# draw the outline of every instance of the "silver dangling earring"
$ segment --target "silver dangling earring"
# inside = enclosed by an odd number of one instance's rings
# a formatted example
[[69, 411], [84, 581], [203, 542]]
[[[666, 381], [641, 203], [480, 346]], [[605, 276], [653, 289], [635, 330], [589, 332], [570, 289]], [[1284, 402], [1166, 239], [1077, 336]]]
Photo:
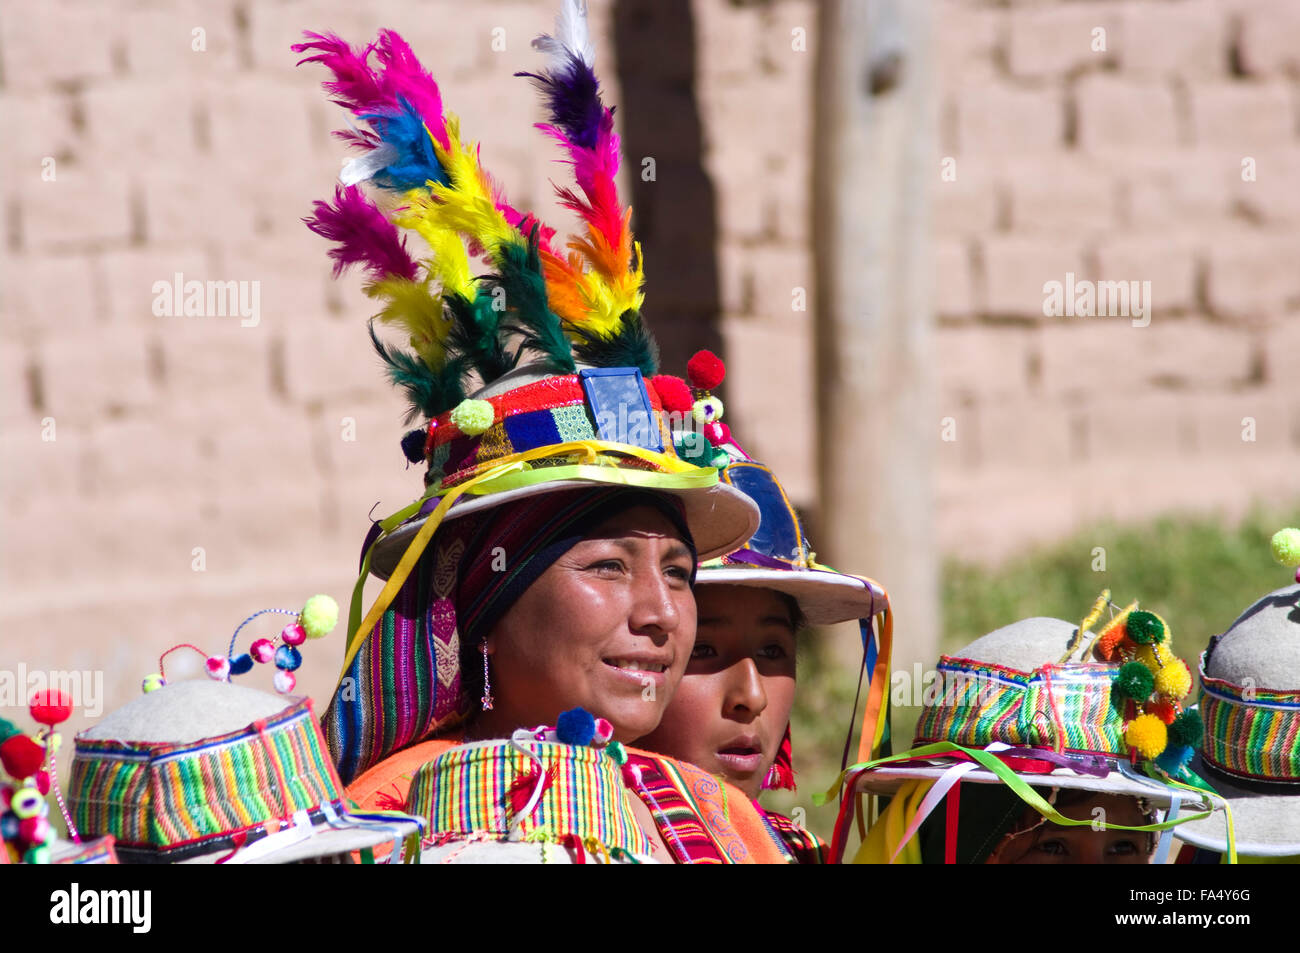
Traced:
[[479, 646], [483, 659], [484, 692], [481, 698], [481, 707], [483, 711], [489, 711], [493, 709], [493, 697], [491, 692], [488, 651], [486, 640]]

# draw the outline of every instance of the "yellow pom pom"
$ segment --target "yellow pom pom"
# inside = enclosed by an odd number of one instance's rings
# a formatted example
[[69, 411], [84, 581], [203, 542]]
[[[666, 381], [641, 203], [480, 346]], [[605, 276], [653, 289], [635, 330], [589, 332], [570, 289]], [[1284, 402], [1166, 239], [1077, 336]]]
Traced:
[[1158, 674], [1170, 661], [1173, 657], [1168, 646], [1156, 644], [1139, 645], [1134, 654], [1135, 659], [1141, 662], [1154, 674]]
[[1274, 534], [1271, 541], [1272, 557], [1280, 564], [1289, 568], [1295, 568], [1300, 567], [1300, 529], [1294, 528], [1285, 528]]
[[324, 637], [334, 628], [338, 621], [339, 609], [335, 600], [327, 595], [315, 595], [307, 601], [299, 616], [299, 620], [308, 638], [317, 639]]
[[1140, 757], [1148, 760], [1156, 758], [1163, 752], [1167, 744], [1168, 734], [1167, 726], [1156, 714], [1142, 714], [1131, 720], [1125, 732], [1125, 739], [1129, 748], [1137, 751]]
[[489, 401], [470, 398], [463, 401], [451, 411], [450, 420], [462, 433], [468, 436], [475, 436], [484, 432], [493, 425], [495, 418], [495, 409]]
[[1191, 674], [1187, 666], [1181, 659], [1174, 658], [1155, 673], [1155, 692], [1180, 700], [1187, 695], [1191, 688], [1192, 682]]

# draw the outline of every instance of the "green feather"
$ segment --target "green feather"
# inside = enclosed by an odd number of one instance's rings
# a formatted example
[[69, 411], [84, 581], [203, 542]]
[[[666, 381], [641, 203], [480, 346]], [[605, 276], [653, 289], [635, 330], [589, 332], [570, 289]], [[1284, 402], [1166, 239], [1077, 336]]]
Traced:
[[620, 317], [619, 330], [611, 337], [605, 337], [577, 328], [573, 329], [579, 340], [574, 346], [574, 351], [581, 361], [596, 367], [638, 367], [646, 378], [658, 373], [658, 345], [638, 311], [629, 309]]
[[368, 327], [374, 349], [385, 364], [390, 381], [404, 392], [411, 406], [405, 418], [408, 423], [421, 414], [431, 418], [457, 405], [465, 396], [461, 381], [463, 366], [461, 359], [450, 355], [444, 368], [436, 373], [417, 355], [385, 345], [376, 334], [373, 318]]
[[484, 383], [495, 380], [514, 368], [519, 354], [508, 354], [499, 332], [503, 312], [493, 308], [494, 299], [491, 295], [478, 293], [472, 301], [461, 294], [454, 293], [444, 296], [444, 303], [453, 323], [448, 339], [448, 351], [460, 355], [463, 369], [476, 371]]
[[485, 278], [491, 290], [488, 296], [494, 304], [503, 294], [506, 316], [501, 328], [521, 334], [521, 349], [527, 349], [538, 353], [545, 367], [557, 373], [567, 374], [575, 372], [573, 349], [559, 318], [550, 308], [538, 250], [538, 234], [535, 226], [525, 245], [501, 245], [497, 259], [499, 273]]

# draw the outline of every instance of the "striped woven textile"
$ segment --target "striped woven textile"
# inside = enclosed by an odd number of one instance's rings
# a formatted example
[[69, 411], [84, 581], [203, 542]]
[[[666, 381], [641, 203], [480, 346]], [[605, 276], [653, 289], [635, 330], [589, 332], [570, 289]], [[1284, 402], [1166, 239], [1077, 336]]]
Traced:
[[623, 774], [633, 782], [629, 785], [650, 810], [662, 839], [678, 864], [726, 864], [734, 862], [704, 824], [682, 777], [667, 760], [629, 752], [629, 758]]
[[916, 743], [947, 741], [978, 748], [995, 741], [1016, 745], [1125, 756], [1123, 713], [1111, 702], [1111, 683], [1119, 667], [1109, 663], [1087, 663], [1043, 666], [1030, 673], [974, 660], [943, 656], [938, 666], [939, 679], [925, 697], [925, 705], [916, 730]]
[[534, 809], [519, 819], [518, 837], [531, 840], [541, 836], [555, 843], [571, 835], [586, 843], [600, 843], [608, 852], [616, 848], [646, 856], [652, 848], [629, 806], [619, 766], [603, 749], [546, 742], [526, 742], [527, 749], [541, 759], [541, 766], [509, 742], [461, 745], [448, 751], [423, 766], [414, 777], [405, 809], [428, 820], [432, 835], [475, 835], [503, 841], [510, 835], [515, 803], [525, 805], [536, 784], [545, 776], [541, 795]]
[[342, 788], [315, 722], [309, 699], [302, 699], [279, 715], [265, 721], [260, 732], [253, 727], [193, 743], [146, 745], [78, 738], [70, 788], [70, 802], [75, 824], [84, 835], [112, 835], [121, 846], [168, 850], [188, 847], [260, 826], [271, 819], [287, 818], [299, 810], [311, 810], [327, 802], [341, 807]]
[[776, 812], [765, 810], [760, 807], [760, 813], [783, 843], [796, 862], [802, 864], [819, 864], [826, 863], [827, 845], [814, 834], [797, 825], [790, 819]]
[[1202, 693], [1200, 699], [1200, 709], [1205, 725], [1203, 758], [1212, 765], [1232, 775], [1254, 780], [1292, 782], [1300, 781], [1300, 691], [1282, 691], [1259, 688], [1248, 689], [1204, 674], [1204, 654], [1201, 663]]
[[422, 740], [436, 730], [458, 723], [469, 709], [461, 691], [460, 638], [456, 606], [458, 567], [466, 552], [465, 536], [472, 528], [473, 519], [465, 518], [444, 523], [391, 604], [361, 647], [330, 702], [322, 721], [325, 738], [345, 784], [389, 754]]

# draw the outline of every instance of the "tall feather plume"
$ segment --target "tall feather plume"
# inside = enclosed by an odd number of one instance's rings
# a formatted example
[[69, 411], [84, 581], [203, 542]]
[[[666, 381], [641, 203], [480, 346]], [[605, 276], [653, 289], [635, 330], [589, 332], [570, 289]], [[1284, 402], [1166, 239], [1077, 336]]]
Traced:
[[556, 187], [561, 203], [581, 216], [588, 228], [585, 236], [571, 240], [568, 247], [578, 254], [564, 257], [542, 250], [543, 265], [551, 290], [551, 306], [560, 314], [583, 360], [602, 357], [591, 349], [597, 342], [629, 335], [612, 349], [616, 353], [652, 354], [654, 348], [647, 329], [637, 321], [629, 322], [625, 316], [639, 311], [644, 299], [640, 249], [632, 240], [630, 225], [631, 209], [620, 206], [616, 183], [619, 161], [619, 141], [613, 130], [613, 109], [603, 104], [593, 67], [594, 55], [581, 6], [576, 0], [566, 0], [556, 23], [556, 35], [538, 37], [532, 45], [549, 56], [547, 67], [538, 73], [520, 73], [530, 78], [541, 93], [551, 120], [538, 126], [566, 150], [578, 190]]
[[[334, 75], [324, 88], [363, 125], [335, 133], [362, 153], [345, 165], [334, 205], [318, 203], [309, 227], [338, 244], [331, 252], [337, 273], [357, 263], [367, 268], [366, 292], [383, 305], [375, 320], [403, 329], [414, 352], [382, 343], [372, 320], [369, 335], [393, 382], [408, 395], [413, 413], [436, 415], [463, 397], [465, 376], [474, 373], [487, 383], [514, 367], [523, 349], [537, 350], [554, 369], [573, 369], [572, 347], [556, 314], [549, 310], [541, 256], [557, 257], [550, 242], [555, 232], [509, 204], [480, 164], [478, 148], [461, 142], [458, 120], [444, 111], [440, 89], [399, 35], [383, 30], [374, 43], [355, 49], [333, 34], [307, 33], [294, 50], [307, 55], [299, 62], [321, 63]], [[401, 194], [403, 206], [387, 219], [355, 186], [367, 181]], [[395, 226], [414, 229], [427, 241], [432, 255], [420, 265], [413, 261]], [[490, 284], [472, 277], [469, 257], [487, 253], [497, 271]], [[490, 288], [508, 295], [505, 311]], [[511, 352], [506, 341], [515, 335], [522, 345]]]

